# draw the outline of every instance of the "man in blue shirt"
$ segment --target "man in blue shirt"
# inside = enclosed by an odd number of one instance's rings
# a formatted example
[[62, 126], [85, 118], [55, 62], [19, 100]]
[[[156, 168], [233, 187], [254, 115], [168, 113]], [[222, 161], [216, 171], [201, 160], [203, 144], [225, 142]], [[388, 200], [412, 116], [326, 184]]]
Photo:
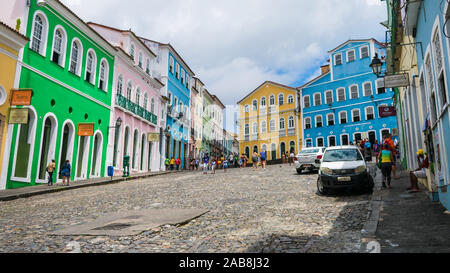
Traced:
[[209, 155], [207, 154], [205, 154], [203, 158], [203, 174], [207, 174], [208, 167], [209, 163]]
[[264, 169], [266, 169], [266, 151], [264, 150], [262, 150], [260, 154], [261, 162], [263, 170]]

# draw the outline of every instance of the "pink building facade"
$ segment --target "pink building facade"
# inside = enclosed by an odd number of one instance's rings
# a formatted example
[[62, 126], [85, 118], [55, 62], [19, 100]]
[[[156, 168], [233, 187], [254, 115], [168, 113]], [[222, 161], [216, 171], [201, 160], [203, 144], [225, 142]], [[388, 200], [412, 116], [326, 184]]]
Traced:
[[152, 76], [151, 64], [156, 56], [149, 48], [145, 46], [133, 32], [128, 30], [121, 30], [93, 23], [87, 24], [118, 49], [118, 53], [115, 58], [114, 69], [114, 77], [112, 101], [112, 109], [108, 139], [108, 144], [107, 166], [114, 166], [114, 176], [123, 175], [125, 156], [129, 156], [129, 174], [161, 171], [161, 162], [160, 115], [163, 103], [160, 90], [164, 85]]

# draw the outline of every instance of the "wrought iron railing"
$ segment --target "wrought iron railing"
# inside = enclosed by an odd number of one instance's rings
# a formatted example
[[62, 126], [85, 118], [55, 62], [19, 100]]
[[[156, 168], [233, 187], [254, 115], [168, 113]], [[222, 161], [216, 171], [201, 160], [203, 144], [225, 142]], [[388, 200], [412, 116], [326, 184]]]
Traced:
[[117, 93], [116, 98], [116, 102], [117, 106], [118, 106], [133, 113], [133, 114], [137, 115], [150, 122], [156, 125], [158, 120], [156, 115], [148, 111], [144, 108], [136, 104], [130, 100], [123, 96]]

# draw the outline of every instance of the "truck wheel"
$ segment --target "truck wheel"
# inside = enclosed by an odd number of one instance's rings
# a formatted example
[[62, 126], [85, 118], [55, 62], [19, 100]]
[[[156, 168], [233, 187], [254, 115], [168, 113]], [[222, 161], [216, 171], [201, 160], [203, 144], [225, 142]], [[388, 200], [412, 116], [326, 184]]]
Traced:
[[296, 170], [299, 175], [303, 174], [302, 173], [303, 169], [301, 168], [297, 169]]

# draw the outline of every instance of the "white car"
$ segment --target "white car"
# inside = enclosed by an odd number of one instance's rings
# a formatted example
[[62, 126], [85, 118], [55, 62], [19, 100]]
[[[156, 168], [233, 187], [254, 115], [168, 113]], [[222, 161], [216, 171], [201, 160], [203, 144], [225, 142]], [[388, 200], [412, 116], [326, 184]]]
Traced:
[[308, 170], [310, 171], [319, 170], [320, 166], [320, 159], [321, 161], [323, 155], [326, 148], [322, 147], [312, 147], [310, 148], [303, 148], [297, 155], [294, 159], [294, 164], [298, 174], [301, 174], [303, 170]]
[[326, 195], [330, 189], [349, 188], [358, 188], [368, 192], [372, 192], [374, 186], [374, 182], [372, 177], [369, 173], [366, 162], [358, 148], [354, 146], [339, 146], [337, 147], [331, 147], [326, 149], [321, 161], [321, 162], [317, 184], [317, 190], [319, 195]]

